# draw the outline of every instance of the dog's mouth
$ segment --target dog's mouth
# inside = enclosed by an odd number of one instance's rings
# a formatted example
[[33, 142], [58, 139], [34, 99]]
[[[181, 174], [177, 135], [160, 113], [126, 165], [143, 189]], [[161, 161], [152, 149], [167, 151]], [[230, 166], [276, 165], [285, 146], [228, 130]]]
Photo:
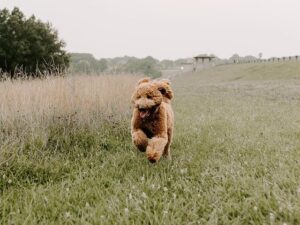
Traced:
[[151, 116], [151, 115], [156, 113], [159, 107], [159, 105], [156, 105], [150, 108], [141, 108], [137, 109], [139, 110], [139, 116], [143, 119], [148, 117]]
[[151, 110], [149, 109], [139, 109], [139, 114], [141, 118], [145, 118], [150, 116], [151, 112]]

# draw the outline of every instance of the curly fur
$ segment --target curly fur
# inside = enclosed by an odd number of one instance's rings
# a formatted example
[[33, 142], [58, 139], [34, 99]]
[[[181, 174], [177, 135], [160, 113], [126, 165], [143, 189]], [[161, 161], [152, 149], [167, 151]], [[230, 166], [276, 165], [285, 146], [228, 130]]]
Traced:
[[141, 151], [146, 153], [147, 157], [150, 162], [157, 162], [163, 154], [169, 159], [171, 159], [170, 146], [172, 140], [174, 120], [174, 116], [171, 104], [171, 100], [173, 97], [173, 92], [170, 85], [170, 81], [165, 79], [156, 81], [152, 81], [148, 78], [144, 78], [138, 82], [138, 84], [132, 96], [132, 102], [134, 106], [131, 124], [131, 128], [132, 140], [135, 146]]

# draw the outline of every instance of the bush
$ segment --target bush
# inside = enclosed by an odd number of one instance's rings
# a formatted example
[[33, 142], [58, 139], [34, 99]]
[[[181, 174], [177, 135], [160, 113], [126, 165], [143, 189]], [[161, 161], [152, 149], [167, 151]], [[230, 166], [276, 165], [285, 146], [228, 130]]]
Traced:
[[65, 43], [59, 39], [57, 31], [52, 27], [50, 23], [44, 23], [32, 16], [28, 20], [18, 8], [14, 8], [11, 12], [6, 9], [0, 10], [0, 71], [11, 74], [12, 77], [18, 69], [19, 70], [26, 74], [35, 75], [53, 73], [57, 74], [65, 70], [69, 64], [69, 56], [63, 49]]

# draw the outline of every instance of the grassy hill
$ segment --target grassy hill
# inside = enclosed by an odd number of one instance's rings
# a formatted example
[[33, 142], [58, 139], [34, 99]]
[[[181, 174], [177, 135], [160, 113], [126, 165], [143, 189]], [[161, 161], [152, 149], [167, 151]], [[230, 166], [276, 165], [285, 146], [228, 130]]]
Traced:
[[[93, 107], [85, 111], [78, 124], [78, 118], [74, 123], [66, 113], [64, 120], [50, 120], [48, 127], [38, 132], [27, 123], [28, 136], [21, 132], [14, 132], [14, 125], [2, 116], [1, 151], [2, 156], [0, 184], [1, 189], [0, 216], [0, 224], [175, 224], [300, 224], [300, 61], [286, 63], [229, 65], [216, 67], [189, 75], [182, 75], [174, 78], [175, 99], [173, 103], [176, 119], [175, 135], [172, 147], [173, 158], [171, 162], [164, 159], [155, 165], [149, 163], [144, 155], [136, 150], [131, 143], [129, 129], [130, 112], [129, 105], [130, 92], [136, 79], [122, 81], [128, 85], [124, 90], [119, 86], [111, 90], [109, 95], [98, 93], [99, 85], [93, 89], [103, 101], [103, 110], [93, 115]], [[16, 84], [0, 84], [0, 90], [4, 88], [19, 90]], [[86, 102], [84, 98], [76, 104], [79, 109], [85, 107]], [[88, 94], [89, 87], [76, 89]], [[113, 97], [106, 101], [104, 99], [114, 95], [118, 96], [115, 101]]]
[[194, 78], [208, 81], [212, 80], [213, 81], [224, 81], [247, 80], [259, 80], [257, 81], [266, 80], [281, 80], [300, 79], [300, 61], [288, 61], [290, 62], [270, 63], [261, 63], [241, 64], [237, 64], [231, 65], [233, 64], [218, 66], [213, 68], [198, 72], [199, 76]]

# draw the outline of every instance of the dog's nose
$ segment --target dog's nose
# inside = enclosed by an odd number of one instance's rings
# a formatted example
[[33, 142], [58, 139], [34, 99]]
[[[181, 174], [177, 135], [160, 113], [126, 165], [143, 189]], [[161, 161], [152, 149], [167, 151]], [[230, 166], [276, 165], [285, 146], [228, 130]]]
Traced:
[[137, 108], [140, 110], [142, 110], [146, 109], [144, 106], [140, 105], [139, 104]]

